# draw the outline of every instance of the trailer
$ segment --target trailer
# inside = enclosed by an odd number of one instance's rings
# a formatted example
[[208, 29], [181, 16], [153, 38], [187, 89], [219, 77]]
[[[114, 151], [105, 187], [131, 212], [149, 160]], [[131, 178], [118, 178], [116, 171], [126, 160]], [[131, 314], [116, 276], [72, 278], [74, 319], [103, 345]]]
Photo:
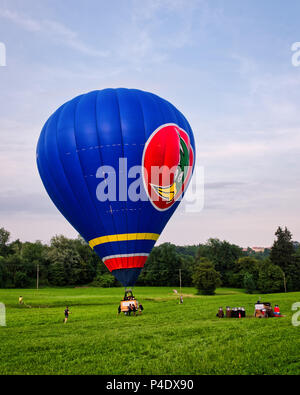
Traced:
[[255, 305], [255, 311], [254, 316], [257, 318], [265, 318], [274, 317], [274, 312], [270, 302], [257, 302]]

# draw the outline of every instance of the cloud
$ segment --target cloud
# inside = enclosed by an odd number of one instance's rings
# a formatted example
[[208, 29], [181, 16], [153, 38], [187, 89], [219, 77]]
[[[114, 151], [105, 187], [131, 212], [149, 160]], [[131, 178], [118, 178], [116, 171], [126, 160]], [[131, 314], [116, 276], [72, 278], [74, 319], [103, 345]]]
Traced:
[[198, 157], [198, 161], [209, 159], [220, 160], [229, 158], [234, 159], [234, 158], [238, 159], [255, 158], [267, 155], [276, 156], [290, 152], [294, 152], [300, 149], [300, 128], [289, 128], [287, 129], [273, 129], [267, 133], [259, 130], [238, 135], [231, 134], [232, 141], [225, 142], [224, 139], [228, 139], [228, 134], [222, 138], [222, 136], [216, 135], [214, 140], [204, 142], [197, 147]]
[[229, 188], [233, 187], [245, 185], [245, 183], [243, 182], [225, 182], [221, 181], [223, 182], [211, 182], [205, 183], [205, 189], [214, 189], [212, 190], [219, 189]]
[[206, 2], [199, 0], [166, 0], [162, 1], [158, 0], [145, 0], [141, 8], [139, 0], [133, 1], [133, 8], [130, 14], [130, 22], [127, 27], [124, 36], [120, 39], [118, 55], [140, 72], [150, 64], [172, 63], [172, 68], [175, 67], [173, 57], [175, 51], [185, 50], [189, 47], [198, 46], [197, 33], [202, 32], [214, 19], [214, 13], [218, 12], [208, 8]]
[[28, 31], [35, 32], [41, 31], [41, 23], [28, 17], [19, 15], [18, 13], [11, 11], [7, 9], [0, 9], [0, 17], [8, 20], [18, 25], [22, 28]]
[[35, 214], [43, 214], [43, 216], [48, 214], [53, 216], [58, 213], [53, 204], [48, 197], [44, 194], [25, 192], [25, 193], [20, 190], [12, 190], [0, 194], [0, 212], [7, 214], [17, 214], [21, 212]]
[[22, 14], [6, 9], [0, 9], [0, 18], [6, 19], [14, 23], [23, 29], [30, 32], [35, 33], [43, 34], [49, 36], [53, 39], [61, 44], [69, 47], [86, 55], [94, 57], [107, 57], [110, 53], [106, 50], [98, 50], [93, 48], [81, 41], [76, 32], [70, 29], [63, 24], [59, 22], [51, 20], [38, 20], [34, 19]]

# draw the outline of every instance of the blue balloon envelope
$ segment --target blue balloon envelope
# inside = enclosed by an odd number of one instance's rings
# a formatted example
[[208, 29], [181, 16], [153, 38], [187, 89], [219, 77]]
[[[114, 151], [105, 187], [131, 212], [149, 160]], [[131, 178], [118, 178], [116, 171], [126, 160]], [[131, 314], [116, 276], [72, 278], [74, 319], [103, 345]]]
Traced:
[[192, 129], [183, 115], [169, 102], [151, 93], [134, 89], [119, 88], [95, 91], [79, 96], [61, 106], [48, 120], [42, 130], [37, 147], [37, 164], [42, 181], [52, 201], [69, 222], [96, 252], [113, 275], [125, 286], [134, 285], [156, 241], [180, 202], [192, 175], [195, 159], [195, 145]]

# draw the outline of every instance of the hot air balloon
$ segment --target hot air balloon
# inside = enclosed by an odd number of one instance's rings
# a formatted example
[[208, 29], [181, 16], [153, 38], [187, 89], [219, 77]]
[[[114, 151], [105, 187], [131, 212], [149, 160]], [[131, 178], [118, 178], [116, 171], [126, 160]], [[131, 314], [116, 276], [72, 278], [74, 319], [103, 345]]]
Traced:
[[[195, 159], [195, 145], [192, 129], [183, 114], [167, 101], [154, 94], [140, 90], [119, 88], [96, 91], [81, 95], [65, 103], [52, 114], [42, 129], [37, 146], [37, 162], [39, 173], [46, 190], [56, 207], [99, 256], [112, 274], [126, 287], [134, 285], [153, 247], [168, 221], [176, 209], [189, 183], [193, 170]], [[132, 188], [133, 182], [138, 183], [139, 179], [129, 179], [131, 169], [141, 168], [139, 186]], [[108, 180], [114, 180], [113, 197], [105, 199], [108, 187]], [[140, 198], [129, 198], [131, 187]]]

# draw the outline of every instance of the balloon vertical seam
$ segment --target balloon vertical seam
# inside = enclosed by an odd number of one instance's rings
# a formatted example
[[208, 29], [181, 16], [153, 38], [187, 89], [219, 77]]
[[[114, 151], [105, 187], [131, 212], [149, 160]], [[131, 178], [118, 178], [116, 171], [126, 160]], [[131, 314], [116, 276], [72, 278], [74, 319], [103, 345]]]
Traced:
[[[117, 105], [119, 114], [119, 118], [121, 131], [121, 144], [123, 156], [123, 158], [125, 157], [124, 148], [123, 130], [121, 116], [120, 104], [118, 92], [118, 88], [115, 92], [117, 101]], [[125, 214], [126, 220], [126, 234], [128, 234], [128, 215], [127, 198], [125, 202], [126, 212], [126, 216]], [[126, 251], [128, 255], [128, 244], [126, 244]], [[127, 267], [128, 265], [128, 257], [127, 259]], [[120, 175], [119, 176], [120, 178]], [[126, 176], [127, 178], [127, 175]], [[127, 240], [128, 242], [128, 239]]]

